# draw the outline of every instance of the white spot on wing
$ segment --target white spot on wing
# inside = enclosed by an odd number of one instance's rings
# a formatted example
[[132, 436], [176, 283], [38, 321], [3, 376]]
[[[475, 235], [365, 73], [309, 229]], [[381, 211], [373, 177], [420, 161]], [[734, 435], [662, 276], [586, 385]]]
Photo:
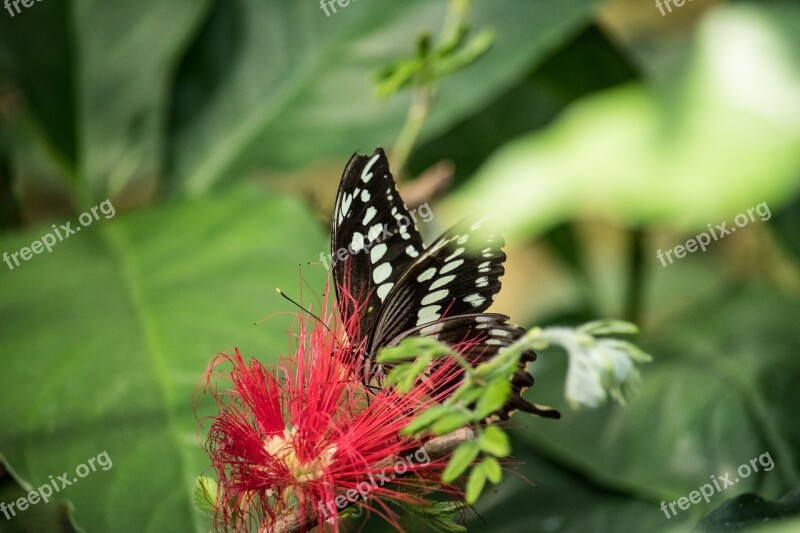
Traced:
[[[364, 218], [361, 223], [365, 226], [374, 218], [377, 213], [377, 209], [375, 207], [371, 206], [367, 209]], [[368, 191], [364, 191], [365, 193]]]
[[478, 293], [474, 293], [467, 296], [463, 299], [463, 302], [470, 303], [473, 307], [477, 307], [485, 302], [485, 298]]
[[365, 189], [366, 190], [362, 191], [360, 198], [362, 202], [367, 202], [369, 201], [371, 196], [370, 195], [369, 191]]
[[419, 252], [415, 249], [413, 245], [408, 245], [405, 250], [406, 253], [409, 257], [414, 258], [418, 256]]
[[430, 279], [434, 276], [436, 272], [436, 268], [432, 267], [426, 270], [421, 274], [417, 277], [417, 281], [420, 282], [426, 281]]
[[373, 264], [377, 262], [384, 255], [387, 250], [387, 245], [382, 243], [375, 246], [371, 249], [370, 254], [370, 259]]
[[488, 286], [488, 278], [487, 276], [478, 277], [475, 281], [476, 286], [480, 288]]
[[441, 305], [430, 305], [420, 309], [418, 312], [418, 318], [416, 324], [418, 326], [438, 319], [441, 317], [438, 313], [441, 308]]
[[394, 285], [394, 283], [384, 283], [379, 286], [376, 292], [381, 301], [384, 301], [386, 296], [387, 296], [391, 289]]
[[434, 290], [446, 285], [452, 281], [457, 276], [453, 275], [441, 277], [434, 281], [429, 288], [429, 290]]
[[370, 172], [371, 168], [380, 156], [380, 154], [376, 154], [376, 155], [372, 157], [365, 167], [361, 175], [361, 179], [364, 183], [368, 183], [373, 176], [374, 175]]
[[426, 305], [434, 303], [439, 301], [447, 296], [449, 292], [447, 289], [441, 289], [443, 290], [436, 291], [429, 294], [424, 297], [421, 302], [422, 305]]
[[374, 225], [369, 229], [367, 238], [373, 243], [382, 233], [382, 228], [383, 230], [382, 224], [379, 223]]
[[399, 229], [402, 239], [406, 240], [410, 239], [411, 236], [408, 232], [407, 226], [401, 224], [399, 228]]
[[340, 211], [340, 216], [343, 217], [347, 216], [349, 210], [352, 202], [352, 195], [345, 195], [342, 200]]
[[460, 254], [464, 252], [465, 248], [461, 247], [457, 249], [450, 255], [450, 256], [445, 259], [445, 262], [449, 262], [453, 259], [460, 255]]
[[460, 259], [445, 264], [440, 271], [440, 274], [444, 274], [453, 270], [457, 268], [462, 264], [464, 263], [464, 260]]
[[364, 238], [362, 234], [358, 232], [354, 232], [350, 245], [349, 250], [353, 253], [357, 253], [361, 251], [364, 247]]
[[470, 226], [470, 230], [474, 231], [478, 229], [482, 226], [485, 221], [489, 220], [492, 216], [493, 215], [489, 215], [477, 221]]
[[376, 268], [373, 272], [373, 281], [377, 284], [381, 283], [388, 278], [392, 271], [391, 263], [383, 263]]

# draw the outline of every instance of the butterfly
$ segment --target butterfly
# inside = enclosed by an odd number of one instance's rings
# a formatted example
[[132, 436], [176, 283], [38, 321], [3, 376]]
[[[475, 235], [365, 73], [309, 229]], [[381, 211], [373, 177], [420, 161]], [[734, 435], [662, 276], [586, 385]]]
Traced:
[[[354, 154], [345, 167], [337, 193], [331, 231], [331, 266], [339, 313], [346, 318], [358, 314], [356, 338], [349, 341], [362, 347], [365, 354], [363, 378], [367, 382], [380, 381], [386, 370], [373, 360], [380, 348], [394, 345], [407, 336], [427, 336], [450, 345], [466, 346], [463, 356], [474, 364], [489, 360], [524, 334], [525, 330], [511, 323], [506, 315], [485, 312], [500, 289], [506, 256], [503, 250], [504, 240], [500, 235], [479, 233], [483, 221], [466, 221], [451, 228], [426, 248], [416, 225], [416, 213], [408, 209], [399, 194], [384, 151], [378, 147], [372, 155]], [[522, 392], [534, 383], [526, 365], [535, 359], [536, 353], [529, 349], [522, 356], [519, 367], [512, 378], [512, 396], [496, 416], [505, 420], [516, 409], [550, 418], [559, 418], [559, 411], [523, 400]]]

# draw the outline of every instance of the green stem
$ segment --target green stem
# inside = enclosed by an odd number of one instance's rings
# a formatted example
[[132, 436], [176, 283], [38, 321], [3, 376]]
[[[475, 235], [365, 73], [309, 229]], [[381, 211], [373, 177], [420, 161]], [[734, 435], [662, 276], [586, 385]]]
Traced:
[[411, 104], [406, 121], [391, 152], [392, 166], [395, 170], [395, 175], [402, 175], [404, 171], [407, 160], [413, 148], [419, 137], [420, 133], [430, 111], [431, 94], [432, 90], [429, 86], [423, 86], [414, 91]]
[[[434, 92], [434, 81], [430, 79], [430, 65], [428, 64], [422, 78], [428, 80], [413, 92], [411, 105], [404, 125], [392, 149], [391, 162], [397, 176], [402, 176], [409, 156], [418, 139], [425, 122], [430, 112], [431, 102]], [[454, 38], [466, 19], [469, 9], [469, 0], [451, 0], [449, 4], [448, 16], [445, 22], [443, 30], [446, 40]]]

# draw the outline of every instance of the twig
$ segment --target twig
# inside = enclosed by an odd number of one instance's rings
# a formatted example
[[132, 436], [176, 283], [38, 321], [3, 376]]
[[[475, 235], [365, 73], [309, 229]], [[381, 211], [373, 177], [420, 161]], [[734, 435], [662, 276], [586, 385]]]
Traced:
[[[304, 516], [298, 512], [285, 513], [277, 518], [272, 528], [263, 527], [259, 529], [258, 533], [296, 533], [309, 530], [317, 524], [318, 520], [316, 509], [308, 507]], [[432, 460], [440, 458], [454, 451], [460, 443], [476, 438], [473, 430], [469, 428], [461, 428], [449, 434], [431, 439], [422, 448]], [[396, 456], [390, 456], [376, 464], [377, 468], [390, 465], [401, 459]]]

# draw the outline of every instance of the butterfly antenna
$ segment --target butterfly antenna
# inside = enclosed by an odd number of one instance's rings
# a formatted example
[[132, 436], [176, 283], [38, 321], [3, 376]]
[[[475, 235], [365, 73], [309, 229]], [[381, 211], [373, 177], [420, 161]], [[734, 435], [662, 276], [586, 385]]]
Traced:
[[309, 310], [305, 308], [282, 291], [278, 288], [276, 288], [276, 292], [281, 296], [315, 319], [326, 329], [333, 335], [333, 331], [316, 315]]

